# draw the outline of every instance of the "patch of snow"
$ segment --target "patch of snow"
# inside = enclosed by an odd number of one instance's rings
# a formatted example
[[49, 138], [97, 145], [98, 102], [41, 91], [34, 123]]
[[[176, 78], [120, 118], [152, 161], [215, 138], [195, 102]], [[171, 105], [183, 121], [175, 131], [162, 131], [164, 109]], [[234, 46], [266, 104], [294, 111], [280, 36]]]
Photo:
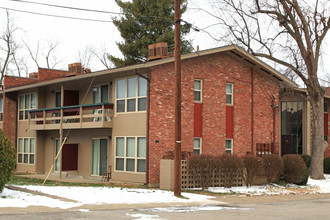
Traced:
[[207, 211], [228, 210], [249, 210], [249, 208], [242, 208], [226, 206], [197, 206], [185, 207], [178, 206], [174, 207], [162, 207], [158, 208], [140, 209], [136, 210], [144, 212], [148, 211], [155, 212], [169, 212], [184, 213], [188, 212]]
[[91, 210], [87, 209], [79, 209], [80, 212], [89, 212]]
[[156, 220], [154, 219], [159, 220], [164, 220], [157, 215], [143, 214], [138, 213], [136, 214], [126, 213], [127, 216], [130, 216], [136, 219], [141, 220], [151, 220], [149, 219]]
[[81, 206], [82, 204], [70, 202], [67, 202], [56, 199], [49, 198], [44, 196], [35, 195], [28, 193], [16, 191], [5, 188], [4, 189], [2, 193], [0, 193], [0, 207], [21, 207], [23, 208], [31, 206], [43, 206], [47, 207], [56, 208], [66, 209]]
[[325, 179], [323, 180], [316, 180], [309, 178], [307, 184], [308, 185], [313, 187], [317, 187], [318, 189], [317, 191], [320, 193], [330, 193], [330, 176], [329, 174], [325, 174]]
[[182, 193], [182, 196], [189, 198], [187, 199], [179, 198], [175, 197], [171, 191], [158, 190], [142, 189], [115, 188], [103, 187], [75, 187], [53, 186], [36, 186], [28, 185], [24, 186], [20, 186], [20, 187], [36, 191], [77, 201], [84, 204], [129, 204], [150, 203], [154, 203], [189, 202], [196, 202], [203, 201], [214, 197], [208, 196], [195, 194], [191, 193]]

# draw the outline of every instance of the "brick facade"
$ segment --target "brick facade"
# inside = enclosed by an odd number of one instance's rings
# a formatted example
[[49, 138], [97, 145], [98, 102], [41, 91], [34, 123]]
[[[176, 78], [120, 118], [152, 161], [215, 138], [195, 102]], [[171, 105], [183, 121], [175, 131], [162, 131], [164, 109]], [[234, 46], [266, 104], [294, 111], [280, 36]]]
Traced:
[[[182, 151], [193, 152], [194, 118], [194, 79], [202, 79], [203, 84], [202, 99], [202, 150], [203, 154], [212, 154], [216, 155], [225, 153], [226, 128], [226, 83], [233, 83], [234, 87], [233, 122], [233, 154], [244, 155], [251, 150], [251, 141], [254, 140], [253, 147], [257, 143], [271, 143], [273, 140], [273, 115], [272, 100], [275, 99], [274, 103], [278, 105], [279, 101], [279, 92], [277, 83], [268, 79], [257, 73], [252, 71], [250, 67], [222, 53], [210, 55], [182, 61]], [[150, 104], [149, 177], [150, 184], [159, 183], [159, 168], [160, 160], [165, 152], [173, 150], [174, 142], [174, 85], [175, 81], [174, 70], [174, 63], [156, 66], [152, 70], [152, 74], [150, 90]], [[275, 115], [275, 126], [276, 142], [278, 142], [278, 112]], [[253, 125], [254, 131], [252, 136], [252, 110], [253, 108]], [[254, 103], [252, 108], [252, 89]], [[253, 90], [252, 87], [252, 74], [253, 76]]]
[[4, 103], [3, 122], [3, 131], [12, 142], [14, 147], [15, 145], [16, 147], [17, 128], [17, 100], [11, 98], [5, 95], [3, 97]]

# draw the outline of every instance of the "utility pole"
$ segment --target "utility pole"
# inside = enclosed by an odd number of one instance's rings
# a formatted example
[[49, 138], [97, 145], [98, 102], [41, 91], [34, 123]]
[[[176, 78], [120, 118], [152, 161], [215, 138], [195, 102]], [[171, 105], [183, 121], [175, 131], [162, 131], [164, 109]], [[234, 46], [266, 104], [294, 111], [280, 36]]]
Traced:
[[174, 161], [174, 195], [178, 197], [181, 196], [181, 45], [181, 35], [180, 37], [181, 31], [180, 17], [181, 15], [181, 0], [175, 0], [175, 49], [174, 53], [175, 59], [175, 79], [176, 77], [175, 84], [175, 138]]

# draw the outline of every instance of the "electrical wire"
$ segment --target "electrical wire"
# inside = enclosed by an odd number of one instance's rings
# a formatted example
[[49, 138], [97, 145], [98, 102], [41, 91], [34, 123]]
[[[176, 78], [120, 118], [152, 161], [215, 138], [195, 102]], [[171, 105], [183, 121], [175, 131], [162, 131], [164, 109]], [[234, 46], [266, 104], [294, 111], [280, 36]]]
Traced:
[[18, 12], [31, 14], [38, 15], [53, 17], [69, 19], [77, 20], [90, 21], [97, 22], [112, 23], [112, 21], [108, 20], [89, 19], [85, 18], [71, 17], [67, 16], [55, 15], [42, 13], [36, 12], [27, 11], [23, 10], [14, 9], [0, 6], [0, 9], [4, 9], [5, 10]]

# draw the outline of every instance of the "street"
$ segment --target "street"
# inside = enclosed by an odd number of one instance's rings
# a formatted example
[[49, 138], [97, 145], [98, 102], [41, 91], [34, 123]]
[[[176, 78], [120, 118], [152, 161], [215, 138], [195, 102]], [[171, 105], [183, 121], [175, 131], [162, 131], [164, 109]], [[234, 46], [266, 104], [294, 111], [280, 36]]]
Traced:
[[[247, 198], [248, 197], [224, 197], [218, 196], [216, 199], [218, 203], [211, 204], [183, 206], [174, 204], [167, 204], [162, 206], [161, 204], [134, 205], [108, 206], [110, 205], [89, 206], [85, 206], [74, 209], [63, 210], [47, 209], [42, 210], [34, 208], [17, 209], [15, 214], [14, 208], [10, 214], [1, 214], [0, 219], [23, 219], [27, 220], [32, 219], [330, 219], [329, 213], [330, 207], [330, 194], [317, 194], [315, 195], [300, 195], [278, 196], [259, 196]], [[4, 209], [0, 209], [0, 213], [4, 213]]]

